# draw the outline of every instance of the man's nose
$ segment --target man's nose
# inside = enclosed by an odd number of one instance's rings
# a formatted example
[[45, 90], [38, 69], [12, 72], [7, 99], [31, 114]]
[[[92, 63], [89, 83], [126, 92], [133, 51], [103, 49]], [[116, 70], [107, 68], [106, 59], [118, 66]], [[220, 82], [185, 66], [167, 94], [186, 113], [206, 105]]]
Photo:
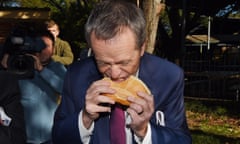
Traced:
[[114, 79], [118, 79], [119, 78], [121, 73], [121, 69], [116, 65], [112, 65], [111, 68], [111, 78]]

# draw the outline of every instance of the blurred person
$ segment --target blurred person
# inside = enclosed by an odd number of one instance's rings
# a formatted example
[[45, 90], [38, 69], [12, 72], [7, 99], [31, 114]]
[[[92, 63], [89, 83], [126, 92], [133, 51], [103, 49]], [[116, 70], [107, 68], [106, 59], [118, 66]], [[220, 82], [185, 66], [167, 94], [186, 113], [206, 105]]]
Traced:
[[3, 144], [25, 144], [26, 142], [26, 133], [25, 128], [24, 115], [23, 108], [20, 102], [21, 94], [20, 96], [20, 91], [18, 83], [16, 76], [1, 69], [0, 74], [0, 143]]
[[[53, 142], [57, 144], [89, 144], [132, 144], [136, 143], [149, 144], [191, 144], [191, 138], [186, 120], [183, 91], [184, 91], [184, 77], [183, 70], [176, 65], [168, 61], [145, 52], [146, 34], [146, 24], [142, 10], [131, 3], [120, 1], [102, 1], [93, 9], [85, 26], [85, 35], [89, 46], [95, 55], [78, 61], [69, 67], [65, 79], [61, 102], [55, 114], [53, 130]], [[121, 106], [109, 97], [104, 94], [115, 94], [117, 90], [111, 89], [109, 81], [102, 80], [106, 76], [116, 83], [124, 81], [133, 75], [137, 77], [143, 81], [151, 91], [151, 95], [140, 91], [137, 93], [140, 99], [130, 95], [127, 99], [131, 104], [127, 107]], [[112, 127], [111, 123], [112, 115], [118, 105], [125, 115], [124, 125], [118, 129], [115, 133], [111, 131]], [[119, 135], [121, 130], [123, 137], [116, 140], [114, 138], [115, 134]]]
[[[26, 53], [25, 55], [31, 56], [34, 60], [34, 73], [33, 77], [29, 78], [22, 78], [19, 80], [19, 84], [21, 92], [21, 102], [23, 106], [25, 115], [26, 130], [27, 136], [27, 144], [51, 144], [51, 133], [53, 122], [54, 113], [57, 107], [61, 94], [63, 85], [63, 81], [66, 71], [66, 69], [64, 65], [58, 62], [53, 61], [52, 57], [54, 49], [54, 36], [47, 30], [43, 30], [38, 32], [35, 36], [36, 40], [38, 37], [42, 43], [38, 42], [42, 47], [41, 51], [33, 53]], [[7, 59], [12, 55], [5, 54], [2, 63], [5, 68], [8, 69], [9, 64]]]
[[54, 35], [55, 40], [54, 49], [54, 53], [52, 57], [54, 61], [60, 62], [66, 66], [67, 66], [73, 62], [73, 54], [70, 46], [68, 42], [63, 40], [58, 37], [60, 32], [59, 26], [58, 25], [55, 21], [51, 20], [45, 22], [46, 25], [48, 30]]

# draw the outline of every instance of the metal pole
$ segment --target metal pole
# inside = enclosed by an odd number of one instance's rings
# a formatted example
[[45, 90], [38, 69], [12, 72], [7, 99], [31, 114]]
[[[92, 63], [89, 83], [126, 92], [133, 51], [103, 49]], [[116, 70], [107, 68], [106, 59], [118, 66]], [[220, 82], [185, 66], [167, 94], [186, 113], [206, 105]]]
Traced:
[[182, 25], [181, 30], [181, 55], [180, 59], [181, 59], [182, 66], [184, 66], [184, 59], [186, 51], [185, 44], [185, 35], [186, 21], [186, 0], [183, 0], [182, 7], [182, 12], [183, 10], [182, 14], [182, 18], [181, 27]]
[[210, 42], [211, 38], [210, 40], [211, 36], [211, 18], [209, 15], [208, 20], [208, 31], [207, 44], [207, 48], [209, 51], [210, 47]]

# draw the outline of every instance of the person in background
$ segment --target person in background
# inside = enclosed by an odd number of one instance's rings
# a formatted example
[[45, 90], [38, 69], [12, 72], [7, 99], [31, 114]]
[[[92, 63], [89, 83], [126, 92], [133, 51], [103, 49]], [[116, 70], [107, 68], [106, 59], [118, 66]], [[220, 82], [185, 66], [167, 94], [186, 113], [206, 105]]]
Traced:
[[[19, 80], [19, 84], [21, 92], [21, 102], [23, 106], [24, 110], [27, 138], [27, 144], [51, 144], [51, 134], [54, 114], [58, 104], [61, 94], [63, 86], [63, 81], [66, 71], [66, 69], [64, 65], [58, 62], [53, 61], [52, 57], [54, 49], [54, 37], [47, 29], [37, 31], [35, 35], [30, 39], [38, 40], [37, 44], [41, 45], [41, 50], [38, 52], [24, 54], [32, 57], [34, 61], [34, 73], [33, 77], [29, 78], [23, 78]], [[2, 64], [8, 71], [8, 63], [3, 63], [9, 61], [4, 59], [8, 59], [11, 55], [5, 54]], [[21, 44], [20, 47], [25, 45], [27, 44]], [[23, 41], [27, 41], [26, 39]]]
[[[146, 24], [142, 10], [132, 3], [124, 1], [113, 1], [107, 0], [99, 3], [92, 11], [85, 26], [85, 34], [88, 45], [93, 51], [94, 55], [76, 62], [69, 67], [65, 79], [61, 102], [55, 114], [53, 129], [53, 142], [57, 144], [111, 144], [132, 144], [136, 143], [141, 144], [191, 144], [192, 140], [189, 131], [186, 119], [183, 94], [184, 88], [184, 77], [183, 70], [176, 65], [162, 58], [149, 54], [145, 52], [146, 34]], [[127, 107], [121, 107], [125, 114], [125, 124], [115, 133], [111, 132], [112, 128], [111, 122], [113, 113], [118, 105], [114, 100], [109, 97], [105, 96], [106, 93], [113, 94], [117, 91], [109, 87], [111, 82], [103, 80], [105, 76], [116, 82], [121, 82], [133, 75], [137, 77], [143, 81], [151, 91], [151, 95], [140, 91], [137, 93], [140, 99], [130, 95], [127, 99], [131, 104]], [[114, 134], [120, 135], [120, 131], [124, 132], [121, 139], [117, 142], [113, 139]]]
[[55, 21], [51, 20], [49, 20], [45, 22], [46, 25], [48, 30], [54, 35], [55, 41], [54, 49], [54, 53], [52, 57], [53, 60], [61, 63], [66, 66], [67, 66], [72, 63], [74, 58], [73, 55], [71, 48], [68, 42], [63, 40], [58, 37], [60, 32], [59, 26], [58, 25]]
[[25, 144], [26, 142], [26, 133], [25, 128], [24, 115], [23, 108], [20, 102], [21, 94], [20, 96], [20, 91], [18, 83], [16, 76], [3, 70], [0, 70], [0, 143], [3, 144]]

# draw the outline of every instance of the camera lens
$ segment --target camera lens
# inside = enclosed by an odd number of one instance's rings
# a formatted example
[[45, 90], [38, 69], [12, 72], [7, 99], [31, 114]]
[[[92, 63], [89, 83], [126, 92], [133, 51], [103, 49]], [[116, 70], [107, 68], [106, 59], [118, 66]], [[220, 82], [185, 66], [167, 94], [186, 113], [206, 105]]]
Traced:
[[24, 77], [29, 77], [28, 75], [33, 72], [34, 68], [34, 59], [30, 56], [29, 56], [22, 54], [23, 55], [18, 55], [10, 56], [8, 60], [8, 70], [18, 75], [20, 75]]

